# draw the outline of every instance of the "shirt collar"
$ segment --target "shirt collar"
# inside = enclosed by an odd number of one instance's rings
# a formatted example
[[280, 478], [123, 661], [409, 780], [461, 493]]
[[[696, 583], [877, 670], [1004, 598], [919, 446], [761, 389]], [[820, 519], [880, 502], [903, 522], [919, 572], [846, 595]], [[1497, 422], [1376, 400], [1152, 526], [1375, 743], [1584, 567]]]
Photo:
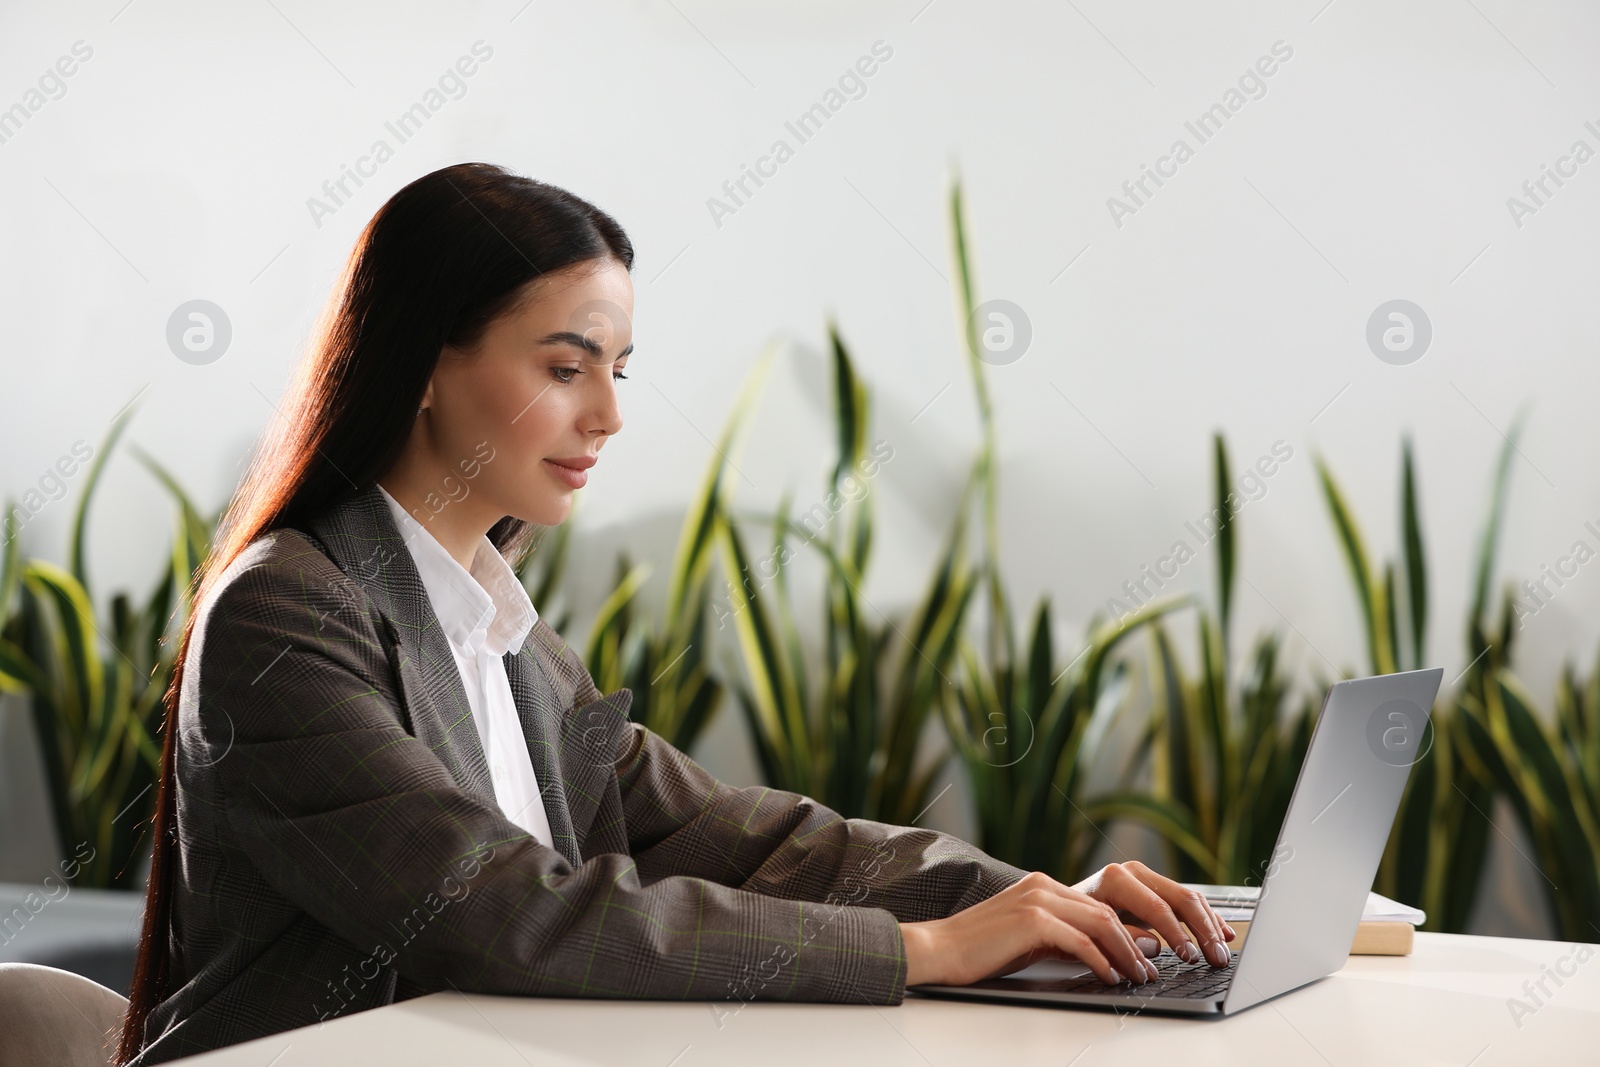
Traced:
[[525, 589], [505, 558], [486, 536], [482, 536], [469, 572], [438, 541], [379, 484], [379, 488], [410, 551], [433, 609], [450, 640], [472, 655], [481, 650], [497, 656], [520, 649], [538, 616]]

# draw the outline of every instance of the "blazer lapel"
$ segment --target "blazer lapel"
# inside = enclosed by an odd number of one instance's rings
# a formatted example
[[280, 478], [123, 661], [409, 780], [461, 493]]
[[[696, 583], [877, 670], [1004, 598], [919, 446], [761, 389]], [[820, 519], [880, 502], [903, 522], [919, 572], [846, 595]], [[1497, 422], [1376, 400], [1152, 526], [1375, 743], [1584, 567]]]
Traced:
[[504, 660], [507, 676], [539, 785], [555, 848], [575, 867], [582, 862], [564, 780], [558, 745], [563, 709], [548, 674], [540, 668], [529, 645], [532, 632], [518, 653], [506, 653]]
[[592, 825], [609, 786], [615, 789], [615, 765], [621, 731], [627, 727], [632, 691], [624, 688], [579, 706], [556, 692], [552, 670], [541, 663], [532, 632], [519, 653], [505, 656], [507, 670], [544, 799], [555, 845], [576, 866], [581, 862]]
[[[460, 786], [497, 806], [491, 775], [454, 656], [405, 543], [376, 483], [310, 520], [310, 531], [345, 574], [362, 586], [384, 618], [385, 637], [394, 649], [408, 729], [436, 753]], [[627, 722], [633, 694], [626, 687], [577, 707], [572, 684], [557, 685], [558, 661], [564, 651], [559, 638], [541, 619], [530, 631], [519, 651], [505, 654], [503, 662], [540, 789], [555, 848], [575, 867], [582, 862], [582, 848], [610, 781], [614, 784], [615, 754]], [[557, 647], [541, 648], [541, 642], [555, 642]]]
[[430, 604], [422, 580], [377, 483], [324, 511], [307, 525], [345, 575], [358, 582], [386, 618], [387, 638], [394, 648], [409, 730], [435, 752], [461, 787], [496, 804], [492, 780], [468, 700], [449, 641]]

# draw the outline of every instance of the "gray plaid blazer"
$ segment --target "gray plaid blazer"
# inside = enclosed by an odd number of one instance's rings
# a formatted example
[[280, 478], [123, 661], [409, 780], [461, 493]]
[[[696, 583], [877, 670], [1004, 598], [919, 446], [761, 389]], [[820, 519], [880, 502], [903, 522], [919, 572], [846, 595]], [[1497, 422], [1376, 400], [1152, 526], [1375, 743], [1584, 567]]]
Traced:
[[795, 792], [726, 785], [629, 716], [630, 690], [601, 695], [581, 660], [541, 618], [505, 666], [554, 836], [552, 850], [502, 816], [453, 655], [391, 514], [375, 485], [322, 513], [306, 531], [283, 528], [257, 538], [226, 570], [200, 610], [186, 663], [176, 734], [176, 833], [169, 994], [149, 1013], [136, 1065], [154, 1064], [440, 990], [548, 996], [709, 1000], [779, 999], [897, 1004], [904, 997], [905, 958], [897, 922], [943, 917], [990, 896], [1025, 873], [947, 834], [846, 818]]

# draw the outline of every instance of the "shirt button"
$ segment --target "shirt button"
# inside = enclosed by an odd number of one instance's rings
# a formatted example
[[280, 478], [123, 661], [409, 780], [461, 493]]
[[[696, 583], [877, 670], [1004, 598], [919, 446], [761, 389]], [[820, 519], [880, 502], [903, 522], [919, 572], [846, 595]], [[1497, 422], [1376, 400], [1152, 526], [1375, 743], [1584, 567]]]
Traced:
[[493, 770], [494, 777], [502, 780], [505, 776], [505, 770], [503, 765], [496, 763]]

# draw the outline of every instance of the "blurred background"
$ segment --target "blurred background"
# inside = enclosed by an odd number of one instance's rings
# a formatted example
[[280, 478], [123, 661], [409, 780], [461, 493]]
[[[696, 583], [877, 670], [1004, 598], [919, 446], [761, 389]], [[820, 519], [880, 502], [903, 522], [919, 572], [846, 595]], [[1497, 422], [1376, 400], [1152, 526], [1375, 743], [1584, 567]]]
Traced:
[[71, 5], [0, 4], [0, 323], [5, 363], [0, 484], [7, 506], [0, 670], [0, 957], [71, 965], [124, 990], [143, 872], [163, 684], [191, 570], [277, 403], [356, 235], [394, 190], [442, 165], [480, 159], [568, 188], [617, 217], [636, 245], [634, 342], [621, 431], [575, 508], [523, 571], [531, 593], [606, 689], [634, 687], [636, 712], [727, 781], [793, 788], [853, 814], [956, 831], [1002, 857], [1067, 877], [1134, 856], [1193, 880], [1258, 884], [1325, 685], [1343, 676], [1441, 666], [1440, 700], [1376, 888], [1430, 913], [1424, 929], [1600, 941], [1600, 588], [1593, 240], [1600, 204], [1600, 11], [1582, 4], [1416, 3], [728, 3], [703, 0], [346, 5], [113, 0]]

